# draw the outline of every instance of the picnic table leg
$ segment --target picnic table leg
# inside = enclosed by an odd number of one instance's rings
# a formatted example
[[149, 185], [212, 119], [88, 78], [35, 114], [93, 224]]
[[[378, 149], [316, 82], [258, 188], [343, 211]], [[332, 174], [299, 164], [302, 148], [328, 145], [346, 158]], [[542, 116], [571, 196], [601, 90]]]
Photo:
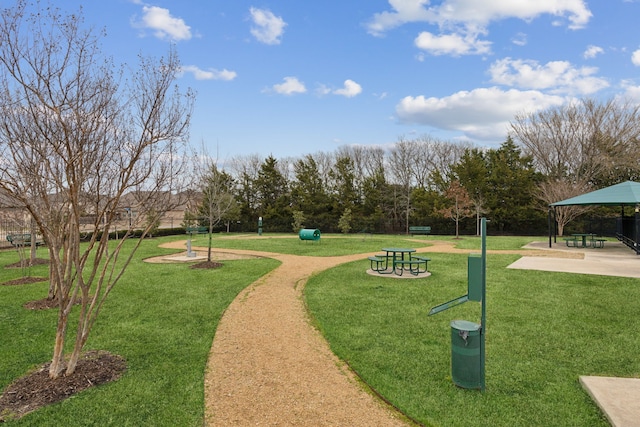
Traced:
[[389, 270], [389, 252], [386, 252], [385, 259], [384, 269], [380, 269], [378, 272], [380, 274], [389, 274], [393, 273], [393, 265], [392, 263], [391, 270]]

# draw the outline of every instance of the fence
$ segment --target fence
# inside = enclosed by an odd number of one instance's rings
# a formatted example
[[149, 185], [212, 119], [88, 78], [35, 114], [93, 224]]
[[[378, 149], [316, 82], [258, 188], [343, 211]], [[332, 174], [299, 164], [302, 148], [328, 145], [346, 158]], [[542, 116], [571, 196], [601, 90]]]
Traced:
[[0, 248], [7, 248], [12, 247], [11, 243], [7, 239], [7, 235], [13, 234], [26, 233], [30, 233], [30, 221], [13, 219], [0, 219]]

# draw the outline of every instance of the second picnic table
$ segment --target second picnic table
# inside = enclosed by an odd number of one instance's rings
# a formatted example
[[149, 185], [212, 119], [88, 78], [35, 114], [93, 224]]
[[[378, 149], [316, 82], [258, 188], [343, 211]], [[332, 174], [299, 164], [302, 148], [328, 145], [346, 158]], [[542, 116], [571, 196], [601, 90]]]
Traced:
[[586, 247], [590, 246], [588, 242], [587, 241], [587, 237], [591, 238], [592, 240], [596, 235], [597, 234], [589, 233], [575, 233], [571, 235], [575, 237], [576, 238], [581, 237], [582, 243], [581, 247]]

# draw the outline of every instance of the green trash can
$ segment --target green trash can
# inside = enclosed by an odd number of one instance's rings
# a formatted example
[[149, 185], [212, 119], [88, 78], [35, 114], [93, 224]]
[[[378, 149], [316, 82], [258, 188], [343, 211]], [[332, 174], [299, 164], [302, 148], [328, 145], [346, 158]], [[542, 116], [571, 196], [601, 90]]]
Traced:
[[470, 389], [478, 389], [482, 388], [481, 368], [481, 349], [480, 345], [481, 339], [481, 325], [471, 322], [463, 320], [455, 320], [451, 322], [451, 338], [452, 342], [451, 357], [452, 379], [457, 386]]

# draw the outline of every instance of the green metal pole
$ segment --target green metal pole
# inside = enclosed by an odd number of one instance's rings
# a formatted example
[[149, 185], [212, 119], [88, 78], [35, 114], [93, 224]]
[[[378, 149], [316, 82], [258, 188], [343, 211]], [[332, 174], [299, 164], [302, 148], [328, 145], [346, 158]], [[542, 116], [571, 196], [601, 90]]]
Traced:
[[481, 318], [480, 345], [480, 366], [481, 390], [485, 391], [485, 337], [487, 328], [486, 319], [486, 218], [481, 218], [481, 248], [482, 270], [481, 274], [482, 296], [482, 301], [481, 305], [482, 309]]

